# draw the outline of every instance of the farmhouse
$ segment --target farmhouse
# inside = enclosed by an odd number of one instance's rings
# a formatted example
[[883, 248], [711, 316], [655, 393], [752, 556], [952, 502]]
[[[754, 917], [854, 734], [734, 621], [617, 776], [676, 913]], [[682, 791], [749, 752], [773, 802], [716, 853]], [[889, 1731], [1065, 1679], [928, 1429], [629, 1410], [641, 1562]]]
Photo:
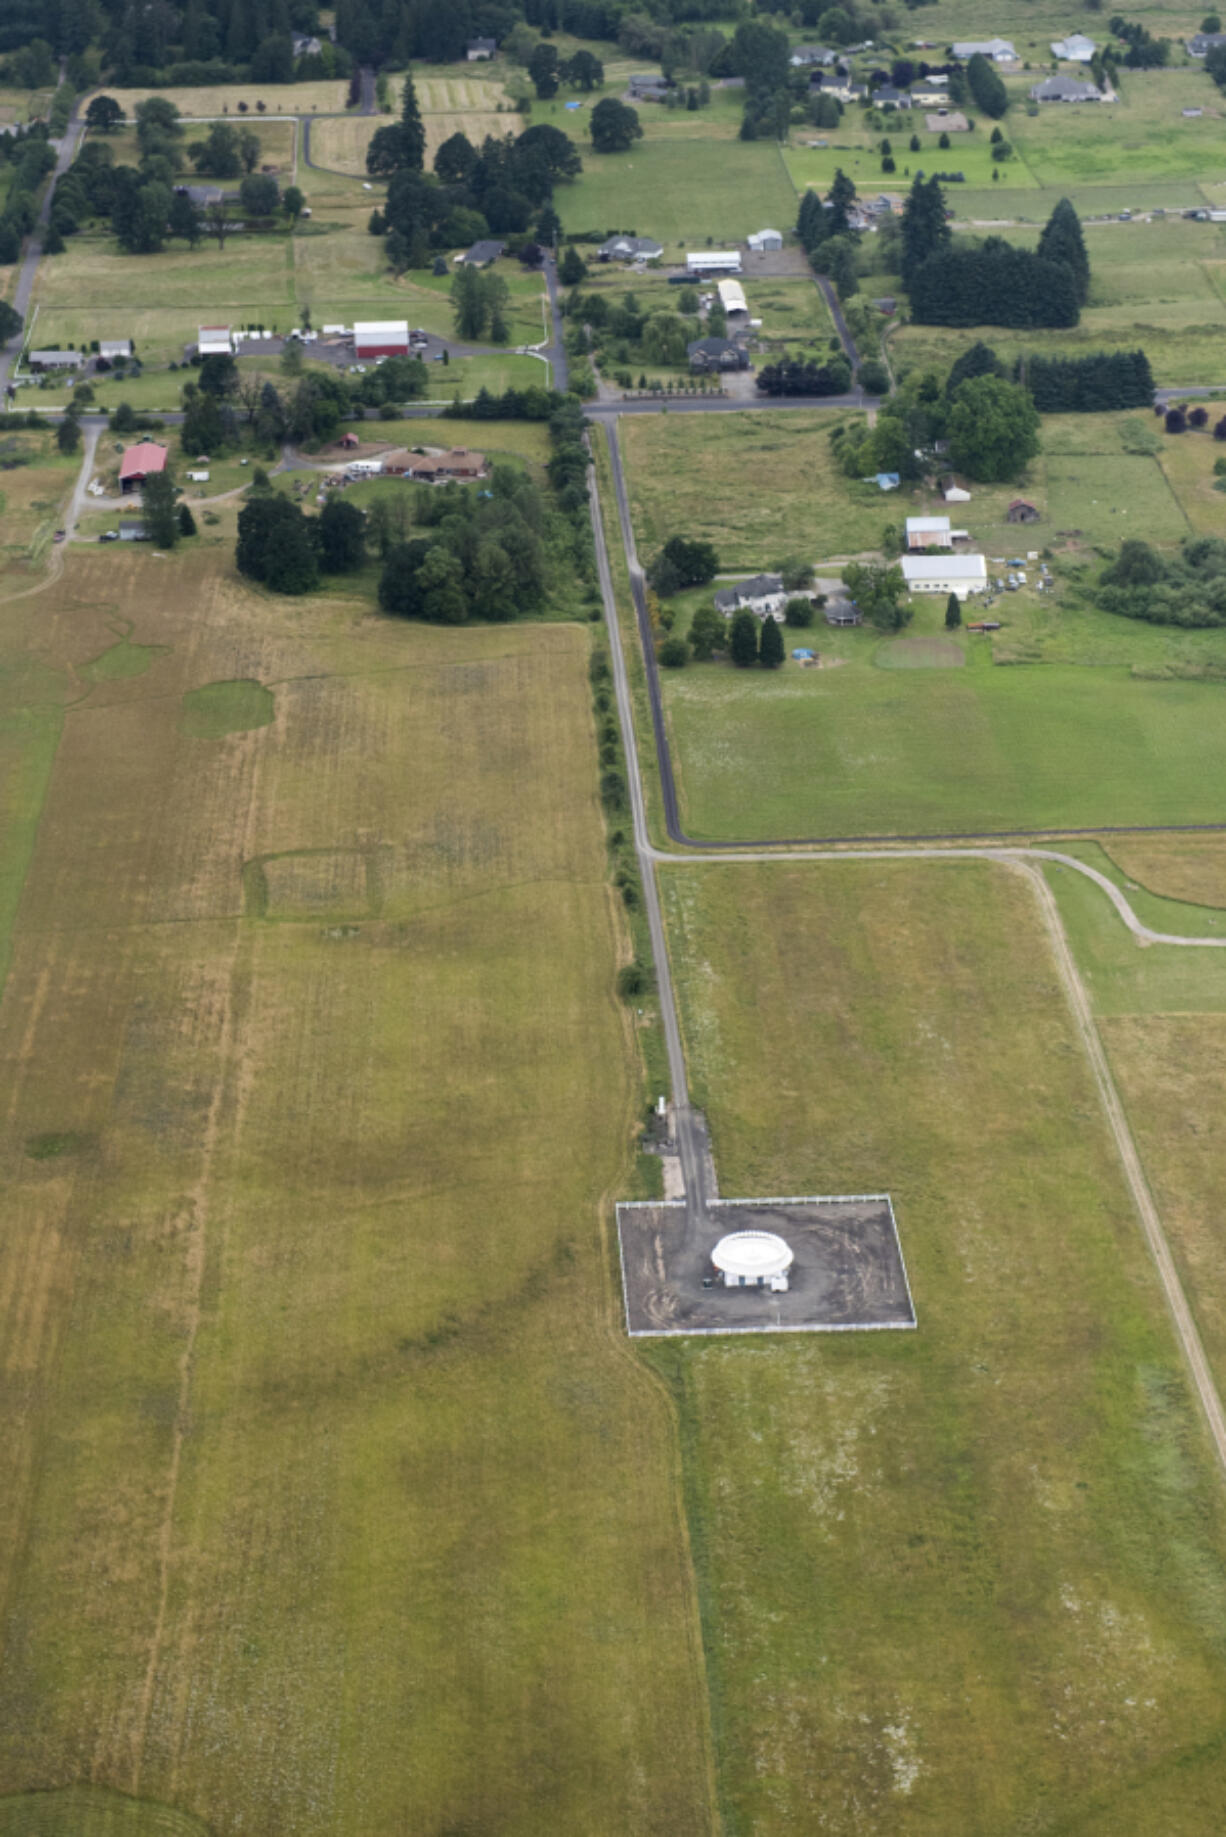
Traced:
[[1093, 83], [1057, 74], [1032, 87], [1029, 93], [1032, 100], [1039, 102], [1079, 103], [1103, 100], [1103, 94]]
[[757, 253], [782, 250], [783, 245], [783, 236], [778, 230], [768, 228], [757, 232], [750, 233], [747, 238], [748, 248]]
[[1186, 48], [1189, 55], [1198, 58], [1203, 58], [1212, 50], [1226, 44], [1226, 33], [1212, 33], [1198, 32], [1186, 41]]
[[661, 102], [666, 98], [672, 86], [668, 79], [661, 74], [632, 74], [628, 80], [628, 89], [632, 100]]
[[969, 128], [969, 121], [965, 114], [959, 111], [942, 110], [935, 114], [926, 114], [925, 121], [926, 129], [932, 133], [945, 133], [966, 132]]
[[167, 460], [167, 449], [165, 445], [146, 438], [125, 450], [122, 458], [119, 475], [121, 491], [125, 493], [141, 487], [149, 475], [164, 471]]
[[484, 268], [492, 264], [505, 252], [506, 244], [502, 240], [482, 239], [474, 243], [467, 251], [455, 259], [461, 265]]
[[775, 574], [759, 574], [714, 593], [714, 603], [717, 611], [728, 617], [741, 610], [748, 610], [761, 618], [775, 615], [785, 604], [788, 596], [783, 587], [782, 576]]
[[354, 355], [359, 359], [369, 359], [381, 356], [407, 356], [409, 352], [408, 321], [383, 321], [379, 322], [354, 322]]
[[837, 73], [833, 75], [813, 76], [810, 81], [810, 87], [845, 103], [868, 99], [867, 85], [854, 83], [849, 74]]
[[497, 41], [489, 37], [478, 37], [468, 41], [466, 49], [466, 59], [471, 62], [492, 59], [497, 51]]
[[891, 84], [883, 84], [872, 93], [872, 101], [875, 106], [904, 110], [912, 108], [912, 98], [908, 92], [900, 90]]
[[1012, 43], [999, 37], [983, 41], [963, 41], [952, 45], [953, 54], [957, 59], [965, 61], [977, 54], [996, 62], [1017, 62], [1017, 54]]
[[922, 557], [903, 556], [901, 566], [908, 589], [913, 593], [944, 594], [954, 593], [960, 600], [972, 593], [984, 591], [987, 585], [986, 560], [982, 554], [977, 555]]
[[468, 482], [487, 477], [489, 470], [485, 455], [461, 447], [441, 454], [417, 454], [400, 451], [386, 454], [381, 462], [381, 468], [385, 475], [409, 478], [414, 481], [431, 483], [449, 480]]
[[789, 61], [792, 68], [811, 68], [815, 66], [828, 67], [836, 61], [836, 54], [832, 49], [815, 45], [799, 45], [793, 48]]
[[314, 56], [320, 55], [322, 48], [321, 41], [317, 36], [295, 32], [290, 35], [293, 57]]
[[730, 316], [734, 314], [748, 315], [748, 308], [743, 289], [739, 281], [731, 279], [721, 279], [717, 284], [718, 295], [726, 315]]
[[749, 368], [749, 357], [746, 348], [730, 339], [710, 336], [689, 342], [687, 346], [687, 355], [691, 371], [697, 373], [708, 373], [716, 371], [745, 370]]
[[716, 1244], [711, 1254], [712, 1263], [725, 1287], [747, 1287], [766, 1288], [774, 1292], [786, 1292], [788, 1288], [788, 1272], [793, 1262], [793, 1252], [785, 1240], [771, 1232], [748, 1230], [728, 1234]]
[[906, 541], [909, 550], [923, 550], [934, 547], [945, 548], [952, 547], [953, 538], [949, 517], [914, 516], [906, 518]]
[[69, 349], [43, 349], [29, 351], [27, 360], [30, 370], [35, 373], [54, 370], [78, 368], [83, 360], [78, 353]]
[[707, 250], [687, 253], [686, 260], [687, 272], [691, 274], [715, 273], [736, 274], [742, 273], [742, 257], [738, 250], [726, 251]]
[[939, 107], [948, 100], [947, 87], [947, 77], [930, 77], [916, 80], [911, 86], [910, 93], [912, 104], [924, 107]]
[[1057, 59], [1088, 64], [1093, 58], [1096, 48], [1095, 41], [1081, 33], [1072, 33], [1063, 40], [1051, 42], [1052, 55]]
[[129, 359], [133, 354], [133, 341], [129, 338], [115, 340], [104, 340], [100, 341], [99, 357], [108, 362]]
[[620, 234], [609, 237], [596, 251], [597, 259], [603, 262], [614, 260], [658, 260], [663, 252], [663, 246], [651, 238]]
[[1035, 523], [1040, 520], [1040, 513], [1035, 505], [1029, 501], [1018, 498], [1013, 500], [1008, 507], [1006, 514], [1006, 521], [1012, 524], [1024, 524]]
[[201, 358], [211, 355], [232, 355], [234, 351], [234, 341], [230, 328], [226, 326], [202, 326], [198, 329], [197, 350]]

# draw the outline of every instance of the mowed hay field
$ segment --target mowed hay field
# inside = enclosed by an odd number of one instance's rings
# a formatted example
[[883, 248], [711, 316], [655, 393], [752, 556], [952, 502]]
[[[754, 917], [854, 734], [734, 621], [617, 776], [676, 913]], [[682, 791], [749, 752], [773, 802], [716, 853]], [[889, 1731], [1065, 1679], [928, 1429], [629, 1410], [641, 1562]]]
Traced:
[[[0, 1017], [5, 1228], [0, 1241], [0, 1796], [91, 1781], [147, 1805], [121, 1828], [234, 1832], [708, 1831], [702, 1673], [674, 1481], [672, 1416], [624, 1347], [610, 1277], [607, 1197], [623, 1187], [637, 1076], [613, 977], [624, 940], [606, 876], [582, 630], [558, 625], [453, 632], [385, 623], [345, 598], [274, 600], [245, 591], [216, 555], [72, 554], [55, 592], [0, 607], [7, 684], [29, 678], [13, 716], [61, 727], [57, 751], [33, 736], [4, 794], [25, 819], [28, 870], [6, 828], [8, 881], [23, 886]], [[0, 1801], [0, 1829], [47, 1830], [44, 1800]], [[65, 1811], [58, 1837], [90, 1828]]]
[[[388, 117], [349, 117], [322, 119], [311, 125], [311, 156], [314, 163], [348, 174], [364, 176], [366, 172], [366, 153], [374, 133], [387, 123]], [[478, 149], [488, 135], [498, 138], [519, 133], [524, 125], [518, 113], [498, 112], [490, 103], [469, 111], [450, 110], [437, 112], [421, 110], [426, 137], [426, 168], [432, 169], [434, 156], [443, 142], [459, 131], [464, 134]]]
[[704, 1612], [725, 1828], [770, 1833], [1076, 1832], [1079, 1837], [1202, 1837], [1216, 1827], [1226, 1779], [1221, 1733], [1226, 1671], [1223, 1493], [1028, 884], [991, 865], [850, 863], [666, 868], [662, 874], [695, 1098], [707, 1108], [724, 1193], [892, 1192], [918, 1315], [918, 1331], [665, 1345], [645, 1355], [671, 1385], [681, 1414], [687, 1493]]

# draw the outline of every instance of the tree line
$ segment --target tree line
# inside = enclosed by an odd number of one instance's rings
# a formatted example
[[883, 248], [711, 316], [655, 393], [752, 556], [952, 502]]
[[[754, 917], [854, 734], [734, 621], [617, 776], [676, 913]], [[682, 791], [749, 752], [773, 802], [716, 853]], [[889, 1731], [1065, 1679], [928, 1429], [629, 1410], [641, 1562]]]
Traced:
[[902, 278], [908, 290], [913, 320], [918, 323], [960, 326], [995, 324], [1011, 327], [1076, 326], [1090, 283], [1089, 263], [1079, 220], [1068, 199], [1057, 202], [1033, 252], [998, 237], [954, 243], [942, 190], [937, 179], [916, 178], [905, 203], [902, 226]]

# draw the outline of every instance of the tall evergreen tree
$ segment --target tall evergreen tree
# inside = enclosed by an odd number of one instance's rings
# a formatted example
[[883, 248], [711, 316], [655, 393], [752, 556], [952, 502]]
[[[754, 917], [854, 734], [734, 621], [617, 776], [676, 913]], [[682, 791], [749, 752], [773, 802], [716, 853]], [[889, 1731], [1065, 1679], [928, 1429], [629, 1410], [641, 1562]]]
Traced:
[[1008, 104], [1008, 94], [994, 63], [981, 53], [975, 53], [969, 60], [966, 73], [967, 84], [975, 101], [985, 114], [996, 120], [1005, 114]]
[[825, 213], [828, 234], [834, 236], [852, 233], [848, 209], [856, 195], [855, 183], [838, 167], [827, 197], [829, 208]]
[[1083, 306], [1087, 299], [1090, 277], [1090, 266], [1080, 223], [1075, 209], [1068, 199], [1064, 197], [1055, 206], [1041, 234], [1038, 245], [1038, 254], [1046, 259], [1064, 263], [1071, 271], [1077, 302]]
[[424, 166], [425, 144], [425, 133], [411, 71], [406, 69], [403, 95], [401, 122], [403, 153], [401, 165], [411, 170], [422, 172]]
[[903, 210], [902, 231], [903, 251], [901, 269], [904, 284], [909, 288], [916, 271], [929, 257], [943, 253], [950, 246], [951, 234], [945, 211], [944, 197], [939, 180], [935, 176], [928, 180], [918, 177], [914, 180]]
[[734, 614], [731, 626], [729, 650], [732, 663], [740, 668], [749, 667], [758, 661], [758, 627], [755, 615], [746, 609]]
[[956, 593], [951, 591], [948, 597], [945, 615], [945, 628], [951, 630], [959, 628], [962, 623], [961, 604]]
[[764, 667], [773, 669], [779, 667], [784, 662], [785, 652], [781, 625], [773, 616], [767, 616], [762, 623], [759, 648], [759, 660]]

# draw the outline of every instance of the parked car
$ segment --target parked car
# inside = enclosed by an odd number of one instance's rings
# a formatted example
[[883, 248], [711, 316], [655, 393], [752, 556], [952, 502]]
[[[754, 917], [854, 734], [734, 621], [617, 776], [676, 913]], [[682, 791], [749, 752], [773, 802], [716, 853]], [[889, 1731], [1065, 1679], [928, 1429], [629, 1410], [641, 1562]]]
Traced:
[[101, 542], [110, 542], [119, 540], [119, 532], [116, 530], [109, 530], [101, 533], [98, 539]]

